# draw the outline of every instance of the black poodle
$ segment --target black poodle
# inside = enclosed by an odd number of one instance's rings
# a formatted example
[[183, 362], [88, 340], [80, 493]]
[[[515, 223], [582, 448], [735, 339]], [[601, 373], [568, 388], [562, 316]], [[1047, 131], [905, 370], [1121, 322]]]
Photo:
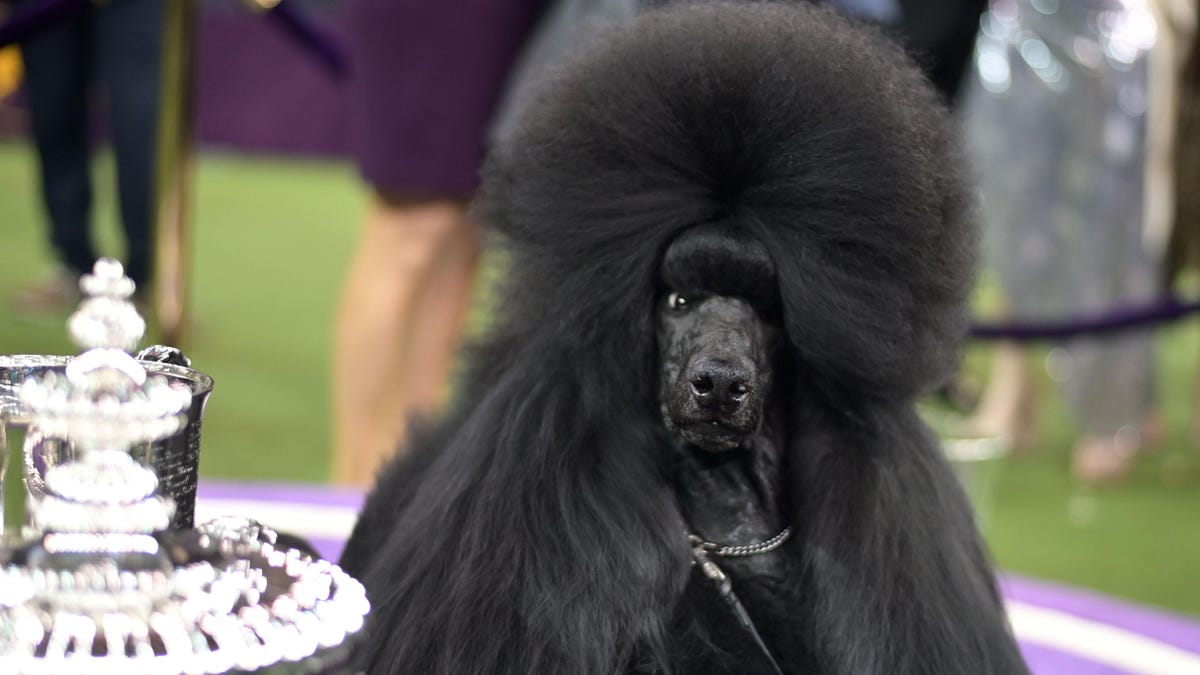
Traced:
[[364, 581], [373, 605], [364, 657], [371, 673], [879, 673], [968, 675], [1024, 672], [970, 508], [933, 436], [914, 412], [913, 399], [944, 381], [957, 362], [974, 259], [970, 198], [949, 120], [931, 88], [897, 48], [829, 12], [807, 6], [752, 3], [685, 7], [654, 12], [609, 37], [566, 69], [487, 163], [481, 214], [512, 252], [491, 330], [469, 356], [459, 402], [441, 423], [416, 434], [407, 456], [383, 471], [342, 558], [344, 567]]

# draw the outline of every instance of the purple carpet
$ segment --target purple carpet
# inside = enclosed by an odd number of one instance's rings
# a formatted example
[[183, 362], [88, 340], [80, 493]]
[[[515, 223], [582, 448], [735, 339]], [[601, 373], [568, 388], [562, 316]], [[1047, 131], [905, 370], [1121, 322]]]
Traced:
[[[1099, 593], [1008, 574], [1000, 582], [1009, 607], [1010, 618], [1030, 668], [1037, 675], [1200, 675], [1200, 619], [1105, 596]], [[336, 561], [362, 501], [361, 492], [328, 486], [237, 483], [201, 481], [196, 518], [199, 522], [218, 515], [243, 515], [280, 529], [307, 537], [324, 556]]]

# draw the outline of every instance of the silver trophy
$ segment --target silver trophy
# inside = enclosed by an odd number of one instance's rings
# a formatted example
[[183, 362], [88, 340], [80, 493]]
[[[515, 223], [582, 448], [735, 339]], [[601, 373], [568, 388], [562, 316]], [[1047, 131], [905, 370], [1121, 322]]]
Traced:
[[[75, 459], [75, 446], [45, 429], [30, 425], [31, 417], [18, 398], [19, 386], [31, 378], [41, 378], [50, 373], [64, 375], [75, 357], [36, 355], [0, 356], [0, 448], [17, 446], [24, 462], [0, 460], [0, 477], [9, 471], [21, 471], [25, 495], [8, 494], [4, 501], [9, 506], [4, 521], [9, 532], [16, 531], [25, 515], [19, 506], [25, 501], [35, 503], [44, 497], [46, 472], [53, 466]], [[165, 437], [136, 444], [132, 452], [141, 461], [149, 465], [158, 477], [161, 490], [177, 504], [171, 526], [185, 529], [193, 526], [199, 463], [200, 439], [204, 408], [213, 387], [213, 378], [190, 367], [191, 363], [177, 348], [154, 345], [139, 352], [136, 358], [148, 373], [162, 377], [175, 386], [185, 388], [191, 392], [188, 420], [182, 428]], [[129, 350], [135, 348], [145, 332], [145, 323], [129, 299], [134, 283], [124, 276], [119, 263], [101, 260], [92, 275], [85, 276], [80, 283], [86, 297], [70, 320], [70, 329], [81, 346], [94, 349], [99, 341], [110, 340], [112, 349]], [[15, 477], [3, 484], [16, 486]]]
[[31, 376], [5, 391], [4, 414], [28, 428], [21, 452], [46, 461], [20, 476], [29, 482], [29, 539], [0, 547], [0, 674], [119, 672], [123, 675], [170, 673], [356, 673], [352, 650], [369, 608], [362, 585], [330, 563], [277, 545], [277, 533], [246, 518], [225, 518], [193, 529], [176, 527], [179, 505], [153, 469], [169, 439], [187, 434], [189, 412], [211, 387], [210, 379], [197, 390], [183, 365], [171, 364], [167, 371], [129, 355], [145, 327], [129, 299], [133, 286], [116, 262], [102, 260], [81, 285], [88, 297], [70, 321], [71, 334], [86, 351], [52, 367], [30, 360]]

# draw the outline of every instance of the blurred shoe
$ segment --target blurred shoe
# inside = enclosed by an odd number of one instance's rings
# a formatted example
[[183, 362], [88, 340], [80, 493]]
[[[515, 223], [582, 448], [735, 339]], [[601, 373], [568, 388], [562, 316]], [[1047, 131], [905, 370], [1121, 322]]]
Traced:
[[1139, 430], [1141, 435], [1139, 452], [1153, 454], [1160, 450], [1166, 441], [1167, 433], [1166, 423], [1162, 415], [1158, 410], [1154, 409], [1147, 413], [1140, 425]]
[[1084, 483], [1095, 485], [1119, 483], [1129, 474], [1137, 451], [1137, 446], [1122, 438], [1120, 432], [1111, 437], [1086, 437], [1079, 440], [1072, 452], [1072, 475]]
[[59, 314], [74, 308], [80, 301], [79, 274], [67, 268], [58, 268], [41, 281], [21, 289], [15, 293], [11, 300], [12, 310], [19, 314], [32, 315]]

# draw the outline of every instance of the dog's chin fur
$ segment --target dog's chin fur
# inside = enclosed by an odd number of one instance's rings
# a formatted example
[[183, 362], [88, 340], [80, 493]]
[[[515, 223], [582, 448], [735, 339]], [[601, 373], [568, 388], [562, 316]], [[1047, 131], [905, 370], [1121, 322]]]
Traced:
[[680, 397], [672, 393], [662, 395], [668, 399], [660, 404], [663, 426], [667, 433], [681, 445], [688, 446], [705, 453], [718, 454], [744, 450], [748, 449], [755, 435], [761, 431], [763, 401], [756, 397], [746, 403], [756, 408], [753, 412], [739, 417], [740, 424], [732, 424], [727, 420], [706, 419], [691, 412], [683, 412], [678, 401]]
[[[663, 395], [669, 400], [660, 406], [663, 418], [663, 425], [670, 433], [704, 450], [715, 452], [730, 450], [745, 445], [761, 426], [764, 400], [758, 396], [749, 397], [734, 415], [726, 416], [705, 413], [679, 402], [685, 395], [673, 391]], [[763, 386], [770, 386], [769, 376], [760, 377]]]
[[[913, 411], [913, 397], [941, 383], [955, 366], [964, 329], [975, 239], [969, 214], [970, 196], [951, 123], [936, 94], [898, 47], [826, 10], [799, 4], [735, 3], [657, 11], [603, 39], [597, 50], [568, 65], [487, 161], [477, 214], [508, 250], [508, 269], [487, 334], [469, 350], [455, 405], [438, 423], [409, 432], [410, 447], [381, 473], [342, 556], [343, 567], [364, 582], [372, 608], [361, 653], [369, 673], [753, 673], [762, 661], [729, 609], [693, 571], [684, 522], [711, 508], [713, 522], [735, 519], [739, 505], [763, 503], [755, 527], [728, 543], [748, 543], [792, 525], [793, 537], [773, 553], [729, 564], [733, 585], [785, 673], [1025, 673], [970, 507], [934, 437]], [[664, 252], [680, 233], [699, 224], [749, 236], [771, 255], [777, 275], [766, 292], [778, 302], [786, 389], [771, 398], [753, 453], [686, 452], [686, 463], [664, 429], [655, 333]], [[742, 501], [713, 503], [706, 482], [763, 475]], [[742, 263], [716, 256], [711, 279], [738, 282]]]
[[703, 451], [711, 453], [721, 453], [745, 448], [750, 440], [751, 436], [740, 430], [733, 430], [709, 424], [691, 424], [684, 426], [676, 423], [672, 424], [681, 440]]

